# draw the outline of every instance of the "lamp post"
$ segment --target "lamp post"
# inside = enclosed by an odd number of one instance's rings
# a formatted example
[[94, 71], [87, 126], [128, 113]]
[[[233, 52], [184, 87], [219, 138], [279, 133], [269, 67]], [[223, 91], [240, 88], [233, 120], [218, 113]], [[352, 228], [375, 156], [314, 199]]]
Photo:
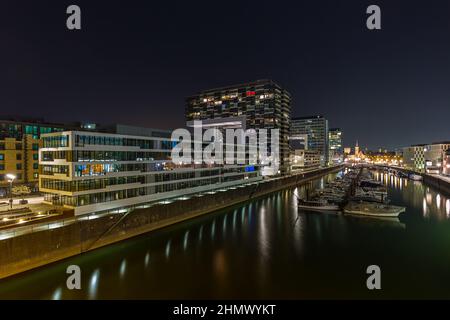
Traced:
[[15, 180], [16, 176], [12, 174], [8, 174], [5, 176], [9, 179], [8, 182], [10, 182], [10, 206], [12, 210], [13, 204], [13, 200], [12, 189], [13, 181]]

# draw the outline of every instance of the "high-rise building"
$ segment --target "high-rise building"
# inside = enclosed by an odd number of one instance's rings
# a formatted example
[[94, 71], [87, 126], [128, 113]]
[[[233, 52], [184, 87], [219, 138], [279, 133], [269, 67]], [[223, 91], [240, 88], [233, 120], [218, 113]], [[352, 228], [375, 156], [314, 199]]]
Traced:
[[[186, 109], [186, 118], [188, 125], [193, 123], [196, 120], [201, 120], [204, 124], [216, 125], [210, 122], [216, 120], [222, 123], [241, 123], [247, 129], [268, 129], [268, 142], [270, 142], [270, 129], [279, 129], [279, 134], [280, 138], [279, 145], [280, 172], [285, 173], [289, 171], [289, 149], [288, 144], [291, 107], [291, 96], [286, 90], [271, 80], [257, 80], [257, 81], [224, 87], [206, 90], [187, 98]], [[270, 153], [271, 146], [269, 145], [268, 149]]]
[[292, 118], [290, 134], [292, 136], [296, 136], [307, 135], [307, 149], [317, 151], [320, 155], [320, 162], [323, 167], [328, 164], [329, 145], [328, 140], [329, 140], [328, 133], [328, 120], [319, 114], [315, 116], [300, 117]]
[[333, 129], [329, 129], [329, 162], [330, 164], [334, 164], [341, 163], [343, 160], [343, 154], [344, 156], [343, 148], [343, 139], [342, 130], [339, 128], [331, 128]]
[[7, 120], [0, 120], [0, 196], [4, 196], [8, 193], [9, 185], [7, 174], [15, 175], [14, 184], [27, 184], [32, 190], [37, 188], [39, 165], [38, 151], [41, 145], [40, 138], [41, 134], [49, 133], [64, 130], [65, 126], [61, 124], [57, 124], [47, 123], [41, 120], [31, 119], [16, 119], [12, 118]]

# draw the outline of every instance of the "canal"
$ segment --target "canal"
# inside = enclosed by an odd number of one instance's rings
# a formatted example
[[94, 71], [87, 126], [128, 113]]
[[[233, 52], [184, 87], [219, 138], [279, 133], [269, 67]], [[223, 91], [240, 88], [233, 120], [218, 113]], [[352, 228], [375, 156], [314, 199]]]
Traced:
[[[111, 298], [166, 299], [274, 298], [278, 299], [323, 298], [368, 298], [379, 299], [402, 298], [450, 298], [450, 199], [418, 182], [409, 181], [376, 171], [375, 177], [387, 185], [391, 203], [406, 206], [406, 212], [398, 219], [386, 219], [362, 218], [331, 214], [321, 214], [299, 211], [296, 206], [296, 195], [304, 195], [307, 188], [316, 188], [337, 175], [331, 174], [297, 188], [284, 190], [254, 201], [223, 210], [34, 270], [0, 281], [0, 298], [53, 299], [107, 299]], [[68, 290], [66, 286], [66, 267], [74, 264], [80, 266], [82, 273], [82, 290]], [[369, 291], [366, 287], [366, 267], [375, 264], [381, 268], [381, 290]]]

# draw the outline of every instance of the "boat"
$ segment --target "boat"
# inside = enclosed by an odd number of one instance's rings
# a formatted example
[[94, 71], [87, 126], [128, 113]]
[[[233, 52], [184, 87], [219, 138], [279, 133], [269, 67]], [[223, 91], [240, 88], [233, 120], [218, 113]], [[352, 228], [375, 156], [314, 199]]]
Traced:
[[400, 171], [397, 171], [396, 176], [400, 178], [408, 178], [408, 175]]
[[299, 199], [298, 204], [298, 208], [301, 209], [315, 211], [340, 211], [340, 207], [338, 205], [331, 203], [324, 199], [310, 200], [305, 200]]
[[344, 209], [345, 214], [357, 215], [379, 217], [398, 217], [399, 214], [405, 211], [405, 207], [390, 205], [379, 203], [360, 201], [362, 202], [349, 202]]
[[419, 181], [422, 180], [422, 176], [414, 174], [411, 174], [407, 177], [410, 177], [408, 178], [415, 181]]

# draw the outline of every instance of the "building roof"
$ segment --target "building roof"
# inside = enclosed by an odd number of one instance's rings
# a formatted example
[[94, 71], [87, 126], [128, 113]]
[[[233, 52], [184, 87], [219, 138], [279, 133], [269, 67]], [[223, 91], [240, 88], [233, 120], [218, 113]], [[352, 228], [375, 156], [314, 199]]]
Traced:
[[[270, 84], [282, 89], [282, 87], [272, 80], [268, 79], [261, 79], [253, 81], [239, 84], [213, 88], [204, 90], [203, 90], [194, 95], [193, 95], [189, 97], [194, 97], [198, 95], [216, 92], [217, 91], [221, 91], [232, 90], [237, 89], [243, 87], [248, 87], [261, 85]], [[290, 96], [289, 92], [285, 91], [289, 94]]]
[[324, 119], [324, 116], [322, 115], [314, 115], [310, 116], [306, 116], [296, 117], [292, 117], [291, 120], [297, 120], [314, 119]]
[[4, 117], [0, 118], [0, 123], [20, 124], [31, 125], [51, 126], [58, 127], [64, 127], [77, 128], [79, 127], [79, 123], [74, 122], [68, 123], [58, 123], [48, 122], [41, 118], [26, 117], [20, 116], [2, 116]]

